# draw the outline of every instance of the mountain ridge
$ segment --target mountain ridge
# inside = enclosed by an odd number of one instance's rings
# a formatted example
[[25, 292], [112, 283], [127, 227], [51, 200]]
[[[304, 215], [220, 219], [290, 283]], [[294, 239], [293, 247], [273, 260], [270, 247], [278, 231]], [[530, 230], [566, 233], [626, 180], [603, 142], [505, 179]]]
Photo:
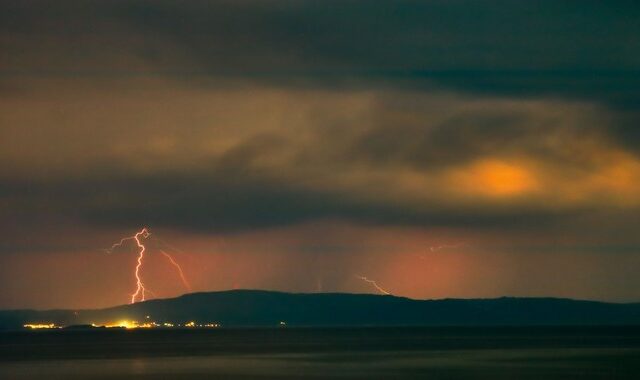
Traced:
[[0, 329], [19, 329], [26, 323], [53, 323], [57, 325], [106, 324], [121, 320], [153, 320], [158, 322], [183, 323], [190, 321], [205, 323], [219, 323], [223, 326], [233, 327], [254, 326], [276, 326], [283, 322], [290, 326], [432, 326], [471, 325], [486, 326], [509, 325], [640, 325], [640, 303], [618, 303], [550, 297], [508, 297], [473, 299], [452, 298], [421, 300], [389, 295], [346, 293], [292, 293], [263, 290], [240, 289], [223, 291], [191, 293], [172, 298], [150, 300], [133, 304], [121, 305], [99, 309], [73, 310], [63, 309], [41, 310], [24, 309], [16, 310], [0, 310]]

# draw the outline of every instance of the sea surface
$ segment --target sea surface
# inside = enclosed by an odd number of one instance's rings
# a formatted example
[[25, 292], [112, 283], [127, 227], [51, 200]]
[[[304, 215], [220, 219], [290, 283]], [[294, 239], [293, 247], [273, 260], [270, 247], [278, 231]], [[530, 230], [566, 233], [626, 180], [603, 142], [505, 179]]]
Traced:
[[301, 328], [133, 330], [109, 329], [0, 332], [0, 379], [186, 379], [545, 379], [640, 379], [640, 327], [466, 327], [424, 328], [407, 327], [403, 328]]

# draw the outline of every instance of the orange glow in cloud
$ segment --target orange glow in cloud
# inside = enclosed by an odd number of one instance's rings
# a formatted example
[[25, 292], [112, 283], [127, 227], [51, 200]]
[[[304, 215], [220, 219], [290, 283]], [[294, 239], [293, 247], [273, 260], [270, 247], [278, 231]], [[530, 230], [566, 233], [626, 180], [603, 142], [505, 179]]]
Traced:
[[638, 203], [640, 190], [640, 162], [635, 158], [623, 153], [615, 152], [610, 162], [607, 162], [605, 167], [595, 173], [590, 182], [582, 187], [591, 189], [593, 193], [600, 193], [605, 192], [609, 193], [612, 198], [619, 202], [628, 204], [631, 203]]
[[518, 196], [538, 189], [539, 185], [538, 181], [532, 170], [523, 165], [496, 159], [487, 159], [473, 163], [469, 166], [452, 174], [452, 181], [455, 187], [459, 188], [461, 192], [497, 198]]

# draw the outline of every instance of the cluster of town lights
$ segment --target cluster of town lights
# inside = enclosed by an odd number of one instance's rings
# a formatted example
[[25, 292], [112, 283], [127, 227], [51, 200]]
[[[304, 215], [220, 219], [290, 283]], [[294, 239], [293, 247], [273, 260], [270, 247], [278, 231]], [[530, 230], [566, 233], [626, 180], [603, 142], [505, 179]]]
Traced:
[[[124, 328], [128, 329], [145, 328], [215, 328], [220, 327], [220, 323], [206, 323], [202, 324], [195, 321], [190, 321], [182, 324], [178, 323], [178, 324], [166, 322], [162, 323], [157, 323], [152, 321], [148, 322], [138, 323], [137, 321], [123, 320], [113, 323], [109, 324], [105, 324], [104, 327], [109, 328]], [[103, 327], [101, 326], [94, 326], [95, 327]]]
[[54, 329], [61, 328], [61, 326], [58, 326], [52, 323], [35, 323], [31, 324], [27, 324], [23, 325], [24, 328], [33, 329]]
[[[168, 328], [216, 328], [220, 327], [220, 323], [198, 323], [195, 321], [191, 321], [184, 323], [169, 323], [171, 322], [158, 323], [153, 321], [149, 321], [140, 323], [133, 320], [122, 320], [101, 325], [91, 323], [93, 324], [89, 325], [94, 328], [113, 328], [136, 329]], [[29, 329], [58, 329], [64, 326], [59, 326], [52, 323], [31, 323], [23, 325], [23, 327]]]

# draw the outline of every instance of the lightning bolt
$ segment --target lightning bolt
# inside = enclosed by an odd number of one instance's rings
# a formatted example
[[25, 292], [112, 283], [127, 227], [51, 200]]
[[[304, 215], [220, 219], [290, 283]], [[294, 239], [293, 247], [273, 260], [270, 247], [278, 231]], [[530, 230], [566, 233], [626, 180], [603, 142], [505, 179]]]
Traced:
[[368, 283], [372, 285], [381, 293], [387, 295], [391, 295], [391, 293], [379, 286], [376, 281], [368, 279], [367, 277], [356, 275], [356, 279], [357, 278]]
[[169, 261], [176, 269], [177, 270], [182, 281], [184, 285], [187, 290], [191, 291], [191, 287], [185, 276], [183, 271], [181, 267], [173, 258], [173, 257], [163, 250], [159, 250]]
[[135, 237], [133, 236], [129, 236], [131, 237], [125, 237], [123, 238], [118, 242], [114, 244], [109, 248], [108, 249], [104, 249], [102, 250], [109, 254], [113, 253], [116, 249], [120, 247], [126, 242], [130, 240], [134, 240]]
[[[158, 297], [151, 290], [147, 288], [142, 280], [140, 272], [142, 268], [145, 254], [147, 247], [142, 243], [152, 235], [146, 227], [145, 227], [134, 235], [123, 238], [108, 249], [103, 250], [110, 254], [119, 248], [129, 241], [134, 241], [138, 249], [138, 255], [134, 273], [136, 281], [136, 286], [135, 290], [130, 296], [130, 303], [132, 304], [136, 302], [136, 300], [142, 301], [146, 301], [146, 293], [148, 293], [155, 297]], [[176, 262], [172, 256], [163, 250], [159, 250], [177, 270], [182, 282], [187, 289], [191, 292], [191, 287], [180, 265]], [[157, 238], [155, 239], [170, 247], [168, 244], [163, 242]]]
[[136, 298], [140, 297], [140, 301], [145, 301], [145, 287], [140, 276], [140, 269], [142, 266], [144, 255], [146, 248], [142, 243], [140, 239], [140, 235], [141, 236], [146, 239], [150, 234], [146, 228], [144, 228], [133, 236], [133, 237], [139, 249], [139, 254], [137, 260], [137, 264], [135, 268], [136, 288], [135, 292], [131, 296], [131, 304], [136, 303]]

